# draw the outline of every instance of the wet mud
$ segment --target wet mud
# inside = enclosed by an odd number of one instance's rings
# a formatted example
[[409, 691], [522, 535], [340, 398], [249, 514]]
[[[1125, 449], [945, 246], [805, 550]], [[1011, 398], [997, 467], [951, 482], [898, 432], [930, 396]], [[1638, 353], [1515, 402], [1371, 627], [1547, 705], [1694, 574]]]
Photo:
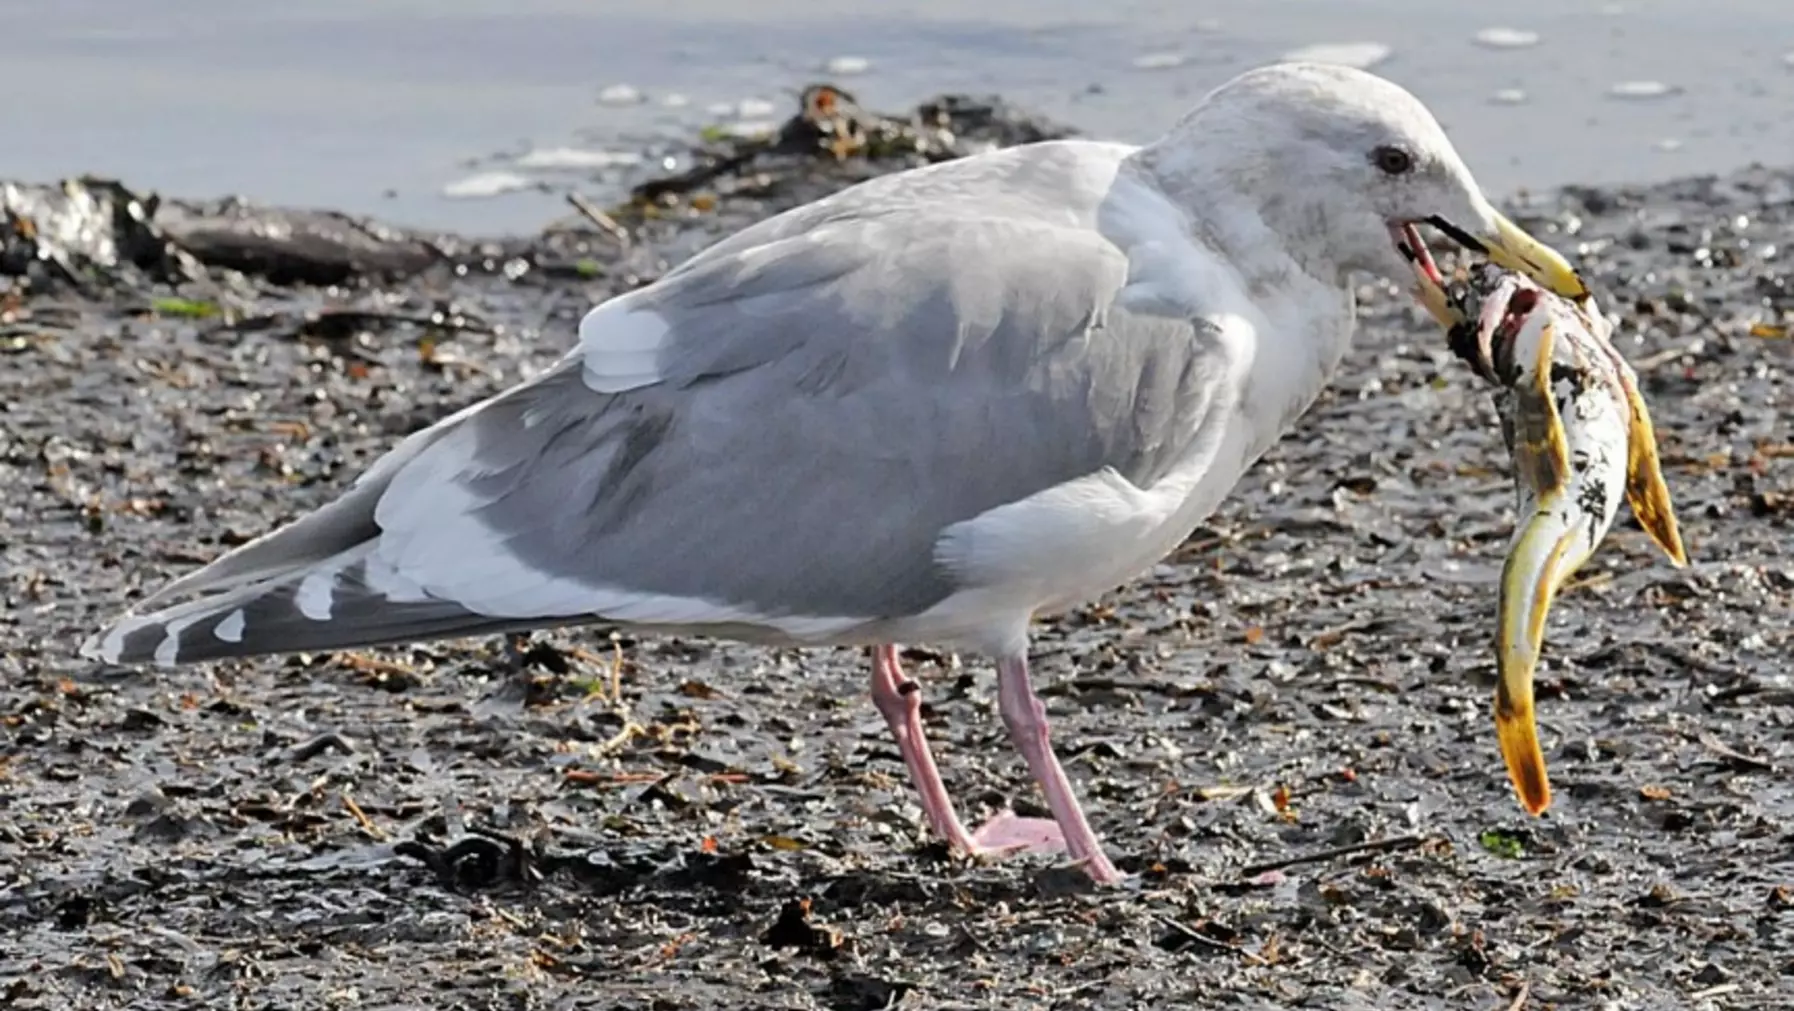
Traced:
[[[1034, 665], [1070, 772], [1130, 884], [1105, 891], [1043, 858], [970, 865], [932, 842], [867, 690], [864, 656], [576, 631], [148, 672], [83, 663], [74, 649], [102, 620], [169, 577], [328, 499], [399, 437], [539, 369], [567, 347], [580, 314], [741, 224], [879, 171], [1058, 132], [999, 104], [957, 97], [891, 120], [835, 96], [766, 146], [719, 143], [714, 174], [646, 182], [623, 207], [583, 206], [543, 235], [493, 241], [397, 232], [355, 219], [238, 205], [159, 207], [113, 183], [7, 190], [0, 301], [0, 1008], [378, 1009], [1043, 1008], [1772, 1008], [1794, 994], [1794, 687], [1786, 663], [1794, 612], [1794, 438], [1788, 427], [1794, 172], [1770, 168], [1636, 189], [1572, 189], [1511, 202], [1515, 217], [1582, 263], [1621, 327], [1653, 414], [1692, 565], [1672, 570], [1626, 514], [1555, 608], [1539, 679], [1540, 723], [1558, 797], [1543, 818], [1523, 814], [1501, 767], [1490, 716], [1495, 582], [1514, 518], [1512, 485], [1488, 390], [1404, 297], [1367, 285], [1357, 346], [1336, 385], [1177, 554], [1136, 583], [1038, 625]], [[917, 642], [905, 652], [947, 780], [969, 818], [1041, 804], [995, 713], [992, 671]]]

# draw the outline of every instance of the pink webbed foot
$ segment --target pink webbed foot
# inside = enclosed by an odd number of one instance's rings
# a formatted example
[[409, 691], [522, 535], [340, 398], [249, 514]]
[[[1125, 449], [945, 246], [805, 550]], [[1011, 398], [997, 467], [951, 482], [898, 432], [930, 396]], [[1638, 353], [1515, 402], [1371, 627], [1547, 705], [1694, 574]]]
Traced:
[[[1064, 853], [1068, 848], [1063, 831], [1057, 823], [1050, 819], [1028, 818], [1006, 811], [991, 819], [971, 835], [976, 848], [974, 856], [1001, 858], [1021, 853], [1050, 855]], [[1122, 876], [1100, 850], [1095, 855], [1079, 861], [1094, 880], [1102, 884], [1113, 884], [1122, 880]]]
[[1017, 853], [1052, 854], [1064, 852], [1066, 846], [1063, 833], [1054, 820], [1022, 817], [1010, 811], [1006, 811], [989, 820], [971, 835], [976, 848], [974, 855], [1006, 856]]

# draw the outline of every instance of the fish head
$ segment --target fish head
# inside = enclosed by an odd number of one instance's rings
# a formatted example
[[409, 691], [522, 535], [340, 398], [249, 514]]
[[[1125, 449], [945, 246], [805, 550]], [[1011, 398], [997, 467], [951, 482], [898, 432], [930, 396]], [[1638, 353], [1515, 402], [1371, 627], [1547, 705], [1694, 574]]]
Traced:
[[[1619, 392], [1628, 409], [1625, 495], [1642, 528], [1677, 567], [1687, 564], [1686, 552], [1660, 462], [1655, 431], [1635, 373], [1611, 341], [1615, 322], [1604, 314], [1592, 297], [1577, 302], [1557, 295], [1526, 277], [1485, 264], [1461, 276], [1435, 296], [1440, 306], [1433, 315], [1456, 320], [1448, 329], [1448, 343], [1477, 373], [1499, 389], [1514, 390], [1530, 360], [1522, 348], [1552, 356], [1543, 346], [1547, 327], [1555, 338], [1570, 333], [1570, 346], [1586, 357], [1604, 357], [1608, 362], [1595, 373]], [[1533, 384], [1541, 380], [1537, 360], [1531, 360]]]

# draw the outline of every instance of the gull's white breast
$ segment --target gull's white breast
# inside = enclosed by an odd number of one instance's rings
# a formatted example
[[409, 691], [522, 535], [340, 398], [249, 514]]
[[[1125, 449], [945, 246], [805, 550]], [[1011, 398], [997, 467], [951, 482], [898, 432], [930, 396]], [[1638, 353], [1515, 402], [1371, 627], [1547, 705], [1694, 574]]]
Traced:
[[971, 586], [899, 626], [906, 637], [964, 643], [979, 650], [1011, 651], [1025, 641], [1027, 617], [1089, 600], [1140, 575], [1176, 548], [1231, 492], [1247, 468], [1284, 434], [1332, 379], [1350, 343], [1354, 320], [1350, 294], [1288, 265], [1286, 285], [1274, 291], [1253, 291], [1234, 264], [1190, 240], [1177, 214], [1156, 191], [1144, 191], [1122, 205], [1104, 230], [1130, 253], [1129, 283], [1116, 298], [1116, 309], [1164, 313], [1183, 307], [1212, 326], [1210, 407], [1196, 419], [1175, 465], [1149, 487], [1140, 487], [1107, 468], [993, 509], [944, 531], [936, 555]]

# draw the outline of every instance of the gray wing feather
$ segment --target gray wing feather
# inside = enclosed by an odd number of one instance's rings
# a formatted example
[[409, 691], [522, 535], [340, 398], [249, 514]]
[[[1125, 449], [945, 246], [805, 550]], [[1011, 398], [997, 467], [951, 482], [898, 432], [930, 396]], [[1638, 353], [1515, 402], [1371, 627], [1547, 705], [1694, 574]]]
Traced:
[[[876, 619], [916, 613], [954, 592], [951, 577], [934, 563], [933, 548], [943, 528], [1107, 466], [1140, 486], [1152, 485], [1176, 457], [1207, 401], [1209, 350], [1196, 324], [1105, 310], [1125, 281], [1125, 258], [1093, 232], [1006, 221], [957, 226], [916, 219], [832, 228], [777, 242], [756, 270], [724, 260], [681, 276], [644, 302], [673, 328], [658, 384], [607, 397], [584, 390], [573, 367], [547, 378], [531, 396], [499, 403], [466, 422], [473, 460], [462, 483], [477, 498], [480, 524], [531, 572], [672, 597], [707, 597], [767, 615], [842, 615]], [[423, 521], [442, 489], [426, 458], [402, 473], [382, 504], [381, 525], [414, 527], [417, 569], [433, 534]], [[466, 592], [488, 575], [469, 565]]]
[[[1094, 208], [1053, 206], [1030, 187], [1066, 187], [1049, 159], [1011, 165], [1021, 175], [984, 202], [947, 199], [920, 200], [914, 187], [888, 199], [827, 200], [747, 230], [703, 253], [636, 297], [671, 327], [656, 364], [660, 382], [612, 395], [592, 392], [574, 354], [543, 375], [407, 439], [340, 500], [178, 581], [151, 599], [157, 606], [184, 592], [215, 595], [116, 625], [88, 644], [89, 653], [127, 661], [150, 658], [177, 619], [177, 659], [373, 644], [600, 618], [617, 595], [715, 602], [752, 615], [887, 618], [923, 611], [957, 588], [933, 558], [943, 528], [1106, 467], [1144, 488], [1175, 461], [1210, 402], [1216, 353], [1205, 324], [1128, 312], [1113, 305], [1127, 278], [1127, 257], [1088, 225]], [[320, 573], [327, 578], [328, 619], [296, 616]], [[216, 626], [242, 609], [237, 642], [220, 638]]]

